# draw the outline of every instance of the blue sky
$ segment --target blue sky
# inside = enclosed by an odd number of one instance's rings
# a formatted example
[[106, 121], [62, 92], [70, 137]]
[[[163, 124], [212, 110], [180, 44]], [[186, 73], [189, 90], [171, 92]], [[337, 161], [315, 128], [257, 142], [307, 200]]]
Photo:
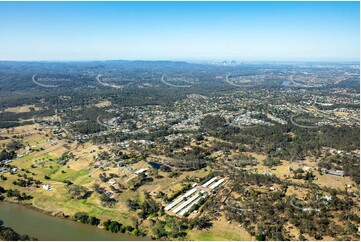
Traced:
[[0, 60], [99, 60], [114, 59], [173, 60], [221, 60], [225, 59], [246, 60], [308, 60], [337, 61], [359, 60], [360, 50], [360, 9], [359, 2], [101, 2], [0, 2]]

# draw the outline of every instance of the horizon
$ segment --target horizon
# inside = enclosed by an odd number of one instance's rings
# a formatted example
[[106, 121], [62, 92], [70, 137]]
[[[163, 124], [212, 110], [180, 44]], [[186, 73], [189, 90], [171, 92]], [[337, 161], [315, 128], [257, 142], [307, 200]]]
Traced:
[[0, 2], [0, 24], [3, 30], [0, 34], [0, 61], [36, 61], [57, 62], [123, 60], [158, 61], [176, 61], [199, 62], [231, 60], [248, 62], [360, 62], [360, 2], [354, 2]]
[[274, 63], [274, 64], [279, 63], [324, 63], [347, 64], [360, 64], [360, 60], [241, 60], [227, 59], [211, 60], [213, 59], [207, 60], [185, 60], [181, 59], [177, 60], [177, 59], [173, 60], [167, 59], [112, 59], [98, 59], [100, 60], [92, 59], [87, 60], [0, 60], [0, 62], [15, 62], [22, 63], [20, 62], [29, 63], [35, 62], [40, 63], [75, 63], [98, 62], [115, 62], [119, 61], [130, 62], [179, 62], [193, 64], [205, 64], [218, 63], [234, 61], [238, 64], [244, 64], [255, 63], [259, 64]]

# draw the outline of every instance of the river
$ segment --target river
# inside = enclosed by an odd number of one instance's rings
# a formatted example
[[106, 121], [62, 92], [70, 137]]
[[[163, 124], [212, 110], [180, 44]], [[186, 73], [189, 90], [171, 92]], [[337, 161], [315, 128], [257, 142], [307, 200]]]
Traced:
[[40, 240], [62, 240], [67, 241], [71, 240], [80, 241], [88, 240], [93, 241], [100, 241], [109, 240], [113, 241], [118, 240], [147, 240], [144, 238], [135, 236], [128, 234], [116, 233], [112, 233], [96, 227], [65, 219], [50, 216], [26, 207], [20, 205], [0, 202], [0, 220], [4, 221], [4, 226], [10, 227], [20, 234], [26, 234], [32, 237], [34, 237]]

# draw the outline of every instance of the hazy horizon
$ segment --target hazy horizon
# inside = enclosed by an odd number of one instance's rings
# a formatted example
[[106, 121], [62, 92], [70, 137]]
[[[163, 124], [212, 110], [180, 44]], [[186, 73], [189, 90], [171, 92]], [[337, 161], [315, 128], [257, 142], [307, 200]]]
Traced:
[[0, 2], [0, 25], [2, 29], [0, 36], [0, 60], [7, 61], [93, 61], [116, 60], [148, 60], [191, 61], [196, 62], [229, 60], [244, 61], [278, 61], [347, 62], [360, 60], [359, 2]]
[[238, 63], [259, 63], [263, 64], [268, 63], [326, 63], [340, 63], [338, 64], [346, 63], [359, 64], [361, 60], [351, 60], [353, 59], [347, 60], [247, 60], [225, 59], [194, 60], [190, 59], [133, 59], [93, 59], [83, 60], [79, 59], [69, 60], [54, 60], [48, 59], [50, 60], [0, 60], [0, 62], [27, 62], [62, 63], [69, 63], [92, 62], [112, 62], [121, 61], [138, 62], [136, 61], [143, 62], [178, 62], [195, 63], [193, 64], [202, 63], [220, 63], [226, 61], [228, 62], [235, 61]]

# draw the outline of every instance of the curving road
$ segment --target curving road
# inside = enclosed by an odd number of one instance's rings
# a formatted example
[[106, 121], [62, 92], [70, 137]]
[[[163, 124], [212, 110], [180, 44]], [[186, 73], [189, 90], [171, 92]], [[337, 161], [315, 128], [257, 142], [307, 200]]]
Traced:
[[51, 88], [56, 88], [60, 86], [58, 85], [48, 85], [37, 82], [35, 79], [36, 74], [35, 73], [32, 77], [32, 81], [37, 85], [42, 87]]
[[102, 82], [100, 78], [101, 77], [100, 73], [96, 78], [97, 82], [101, 85], [107, 87], [109, 87], [117, 89], [121, 89], [124, 87], [122, 86], [121, 86], [109, 83]]
[[[309, 207], [305, 208], [298, 206], [294, 204], [294, 200], [293, 198], [290, 202], [291, 206], [292, 206], [297, 209], [303, 211], [313, 211], [320, 212], [320, 209], [317, 209]], [[307, 204], [307, 202], [306, 202], [300, 202], [298, 203]], [[310, 202], [313, 203], [317, 203], [317, 201], [315, 202]]]
[[35, 117], [38, 115], [34, 115], [32, 119], [32, 122], [35, 124], [42, 125], [38, 123], [37, 124]]
[[167, 74], [163, 74], [161, 78], [161, 81], [165, 84], [169, 86], [181, 88], [188, 88], [192, 86], [189, 85], [176, 85], [168, 82], [164, 80], [164, 78], [166, 75]]
[[229, 80], [229, 75], [230, 77], [231, 73], [227, 73], [226, 78], [225, 76], [225, 80], [228, 84], [239, 87], [252, 87], [260, 85], [258, 84], [243, 85], [234, 83]]
[[105, 124], [102, 122], [100, 120], [101, 115], [99, 115], [96, 120], [96, 121], [98, 124], [107, 128], [110, 128], [110, 126]]
[[303, 128], [309, 128], [310, 129], [315, 128], [319, 128], [319, 126], [311, 126], [296, 124], [298, 123], [294, 122], [293, 118], [297, 115], [292, 115], [290, 119], [291, 123], [296, 126]]
[[[295, 87], [308, 88], [312, 88], [317, 86], [312, 86], [301, 84], [295, 81], [294, 80], [294, 75], [292, 75], [291, 74], [289, 82], [290, 81]], [[316, 80], [315, 79], [315, 77], [313, 77], [312, 81]]]

